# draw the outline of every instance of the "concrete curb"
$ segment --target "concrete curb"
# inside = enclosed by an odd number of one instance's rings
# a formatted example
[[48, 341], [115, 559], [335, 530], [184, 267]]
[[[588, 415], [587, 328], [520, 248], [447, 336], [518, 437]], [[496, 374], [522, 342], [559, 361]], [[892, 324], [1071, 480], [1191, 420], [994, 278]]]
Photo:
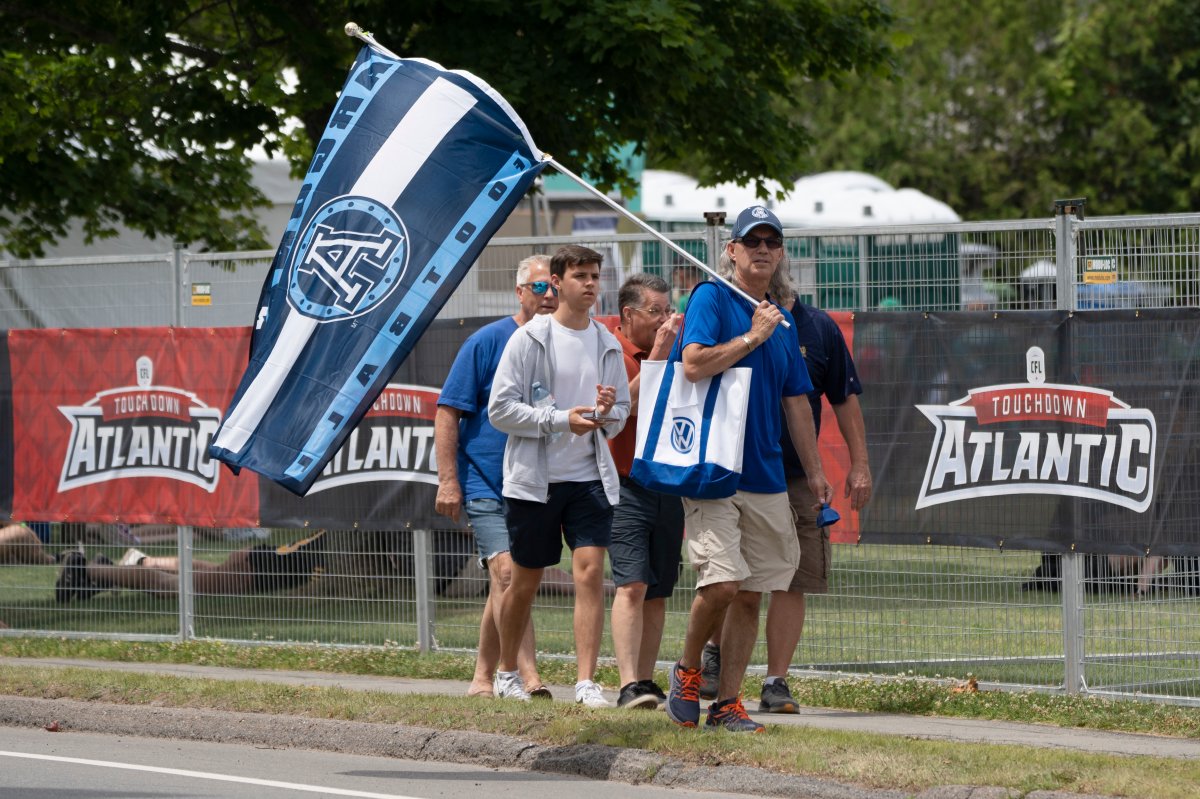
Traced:
[[[510, 736], [457, 730], [444, 731], [395, 725], [270, 714], [225, 712], [196, 708], [171, 708], [18, 697], [0, 697], [0, 726], [43, 727], [57, 720], [59, 731], [84, 731], [126, 736], [165, 738], [343, 752], [363, 755], [473, 764], [572, 775], [586, 778], [712, 792], [812, 799], [906, 799], [914, 795], [897, 790], [864, 788], [825, 779], [788, 775], [744, 766], [698, 766], [648, 752], [597, 745], [543, 746]], [[1037, 791], [1025, 794], [1005, 788], [949, 785], [928, 789], [916, 795], [916, 799], [1105, 799], [1061, 792]]]

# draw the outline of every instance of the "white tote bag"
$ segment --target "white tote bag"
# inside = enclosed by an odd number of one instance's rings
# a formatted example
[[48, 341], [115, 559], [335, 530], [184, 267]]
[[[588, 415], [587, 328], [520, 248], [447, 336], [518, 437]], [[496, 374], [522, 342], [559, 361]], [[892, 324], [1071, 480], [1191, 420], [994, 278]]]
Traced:
[[669, 494], [694, 498], [719, 498], [732, 496], [740, 481], [748, 401], [752, 370], [745, 367], [733, 368], [693, 383], [684, 376], [680, 359], [681, 332], [668, 360], [642, 362], [635, 457], [630, 475], [643, 487]]

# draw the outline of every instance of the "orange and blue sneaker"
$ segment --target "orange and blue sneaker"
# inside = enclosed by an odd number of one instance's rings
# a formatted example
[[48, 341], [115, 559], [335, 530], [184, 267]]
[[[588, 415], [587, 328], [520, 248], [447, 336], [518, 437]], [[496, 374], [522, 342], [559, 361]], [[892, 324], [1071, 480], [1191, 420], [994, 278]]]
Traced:
[[735, 732], [765, 733], [765, 727], [749, 717], [743, 705], [740, 696], [710, 704], [705, 725], [706, 729], [723, 729]]
[[682, 726], [695, 728], [698, 724], [700, 715], [699, 690], [701, 678], [701, 669], [685, 669], [678, 661], [670, 671], [669, 690], [665, 706], [666, 713], [673, 722]]

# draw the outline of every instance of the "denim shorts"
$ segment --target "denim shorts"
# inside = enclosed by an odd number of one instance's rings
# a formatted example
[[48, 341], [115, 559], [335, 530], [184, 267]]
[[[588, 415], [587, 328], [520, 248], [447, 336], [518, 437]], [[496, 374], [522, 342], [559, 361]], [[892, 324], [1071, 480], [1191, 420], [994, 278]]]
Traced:
[[609, 502], [601, 481], [595, 481], [550, 483], [546, 503], [510, 498], [506, 498], [505, 509], [513, 562], [525, 568], [534, 569], [557, 565], [561, 559], [563, 539], [572, 551], [579, 547], [596, 546], [607, 548], [610, 542], [614, 507]]
[[683, 507], [679, 497], [653, 491], [626, 477], [621, 479], [620, 503], [614, 510], [609, 556], [614, 585], [620, 586], [641, 581], [647, 585], [646, 600], [670, 597], [678, 578], [684, 527]]
[[487, 561], [497, 555], [509, 551], [510, 547], [507, 524], [505, 520], [504, 503], [497, 499], [485, 497], [465, 501], [465, 508], [468, 519], [473, 529], [475, 541], [479, 558], [478, 562], [481, 569], [487, 570]]

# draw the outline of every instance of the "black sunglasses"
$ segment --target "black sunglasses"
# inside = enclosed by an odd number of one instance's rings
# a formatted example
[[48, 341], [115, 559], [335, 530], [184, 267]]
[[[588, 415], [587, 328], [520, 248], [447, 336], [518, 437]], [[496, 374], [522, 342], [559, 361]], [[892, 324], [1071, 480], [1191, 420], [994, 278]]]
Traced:
[[777, 250], [783, 247], [783, 239], [779, 237], [762, 238], [751, 235], [747, 235], [734, 241], [742, 243], [747, 249], [757, 249], [761, 243], [765, 243], [769, 250]]
[[[534, 281], [520, 284], [521, 287], [527, 287], [536, 295], [540, 296], [545, 294], [549, 290], [553, 288], [549, 281]], [[558, 292], [555, 287], [552, 292], [557, 296]]]

